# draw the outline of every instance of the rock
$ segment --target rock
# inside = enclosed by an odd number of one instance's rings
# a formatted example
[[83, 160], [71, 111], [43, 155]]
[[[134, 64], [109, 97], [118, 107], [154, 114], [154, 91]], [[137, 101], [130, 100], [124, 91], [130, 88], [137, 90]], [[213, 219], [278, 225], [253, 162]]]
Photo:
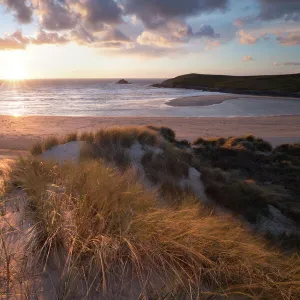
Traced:
[[132, 84], [127, 81], [123, 79], [119, 80], [116, 84]]

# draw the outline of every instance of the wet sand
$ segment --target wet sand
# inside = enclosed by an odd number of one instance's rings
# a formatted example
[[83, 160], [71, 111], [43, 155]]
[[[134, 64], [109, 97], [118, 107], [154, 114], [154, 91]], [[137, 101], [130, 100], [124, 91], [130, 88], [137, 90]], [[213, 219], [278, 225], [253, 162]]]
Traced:
[[171, 100], [166, 103], [167, 105], [176, 107], [197, 106], [207, 106], [216, 104], [220, 104], [225, 101], [227, 100], [240, 99], [270, 99], [268, 100], [275, 99], [286, 99], [300, 101], [300, 98], [282, 97], [258, 96], [247, 95], [233, 94], [217, 94], [215, 95], [204, 95], [196, 96], [184, 97]]
[[199, 118], [193, 117], [52, 117], [36, 116], [22, 117], [0, 116], [0, 149], [5, 149], [0, 151], [0, 157], [4, 154], [9, 156], [22, 154], [22, 152], [15, 152], [12, 150], [29, 150], [36, 141], [44, 139], [48, 136], [63, 136], [71, 132], [95, 131], [100, 128], [107, 128], [113, 126], [136, 126], [145, 125], [166, 126], [172, 128], [176, 133], [178, 139], [187, 139], [191, 141], [200, 136], [205, 137], [224, 137], [248, 134], [253, 134], [261, 137], [269, 141], [274, 145], [285, 143], [289, 143], [300, 142], [300, 116], [253, 117], [214, 118], [208, 117]]

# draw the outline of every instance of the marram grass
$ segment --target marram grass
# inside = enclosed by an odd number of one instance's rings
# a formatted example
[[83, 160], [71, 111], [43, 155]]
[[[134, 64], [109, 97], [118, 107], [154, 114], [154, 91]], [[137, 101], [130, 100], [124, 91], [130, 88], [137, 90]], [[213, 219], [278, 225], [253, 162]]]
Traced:
[[290, 256], [281, 254], [277, 250], [266, 247], [263, 240], [252, 235], [237, 221], [228, 217], [216, 215], [209, 210], [191, 201], [182, 201], [182, 205], [160, 206], [156, 193], [144, 189], [130, 170], [121, 173], [110, 167], [103, 161], [85, 161], [78, 165], [66, 164], [62, 166], [28, 159], [18, 162], [10, 176], [10, 181], [25, 190], [28, 196], [27, 212], [35, 229], [31, 241], [34, 245], [37, 266], [55, 265], [59, 263], [62, 277], [66, 284], [58, 290], [63, 295], [69, 295], [76, 290], [78, 297], [101, 297], [114, 299], [139, 299], [142, 295], [151, 299], [212, 299], [216, 298], [245, 299], [300, 299], [300, 261], [298, 255]]

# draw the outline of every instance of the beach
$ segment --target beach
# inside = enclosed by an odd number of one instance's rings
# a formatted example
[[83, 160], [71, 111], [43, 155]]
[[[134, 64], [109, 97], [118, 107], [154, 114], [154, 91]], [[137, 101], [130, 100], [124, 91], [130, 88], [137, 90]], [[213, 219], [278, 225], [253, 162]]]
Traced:
[[191, 141], [200, 136], [205, 137], [224, 137], [251, 134], [264, 138], [275, 146], [284, 143], [293, 143], [300, 142], [300, 116], [253, 117], [212, 118], [208, 117], [196, 118], [198, 117], [61, 117], [27, 116], [17, 117], [9, 116], [0, 116], [0, 150], [0, 155], [8, 154], [12, 155], [12, 151], [7, 151], [7, 149], [14, 150], [18, 150], [16, 154], [24, 152], [18, 152], [19, 150], [28, 151], [34, 143], [49, 136], [63, 136], [71, 132], [95, 131], [101, 128], [107, 128], [113, 126], [143, 126], [147, 125], [164, 126], [172, 128], [176, 133], [178, 139], [187, 139]]
[[[216, 94], [212, 95], [204, 95], [194, 96], [184, 97], [173, 99], [167, 102], [166, 104], [170, 106], [178, 107], [197, 106], [207, 106], [211, 105], [220, 104], [227, 100], [242, 99], [259, 99], [259, 100], [263, 99], [267, 100], [282, 99], [282, 97], [260, 96], [245, 95], [235, 94]], [[300, 98], [284, 97], [285, 99], [290, 100], [300, 101]]]

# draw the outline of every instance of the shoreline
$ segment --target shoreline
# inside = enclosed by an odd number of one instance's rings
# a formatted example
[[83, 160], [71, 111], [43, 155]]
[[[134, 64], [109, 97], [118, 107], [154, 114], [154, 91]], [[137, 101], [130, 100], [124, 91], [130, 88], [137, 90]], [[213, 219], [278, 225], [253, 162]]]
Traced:
[[95, 131], [101, 128], [106, 128], [116, 126], [144, 126], [148, 125], [163, 126], [169, 127], [174, 130], [178, 139], [186, 139], [192, 141], [200, 136], [205, 138], [214, 137], [220, 137], [239, 136], [247, 134], [252, 134], [263, 138], [272, 143], [274, 146], [285, 143], [293, 143], [300, 142], [300, 116], [247, 117], [232, 117], [228, 118], [224, 117], [96, 117], [38, 116], [27, 116], [17, 117], [0, 115], [0, 149], [8, 150], [23, 150], [28, 151], [34, 143], [50, 136], [62, 136], [75, 131], [79, 133], [86, 131]]
[[291, 100], [300, 101], [300, 98], [290, 97], [286, 97], [264, 96], [245, 95], [239, 94], [221, 94], [219, 95], [205, 95], [193, 96], [183, 97], [172, 99], [166, 102], [165, 104], [169, 106], [175, 107], [202, 106], [208, 106], [218, 104], [220, 104], [227, 100], [244, 99], [270, 99], [268, 100], [277, 99], [283, 99]]

